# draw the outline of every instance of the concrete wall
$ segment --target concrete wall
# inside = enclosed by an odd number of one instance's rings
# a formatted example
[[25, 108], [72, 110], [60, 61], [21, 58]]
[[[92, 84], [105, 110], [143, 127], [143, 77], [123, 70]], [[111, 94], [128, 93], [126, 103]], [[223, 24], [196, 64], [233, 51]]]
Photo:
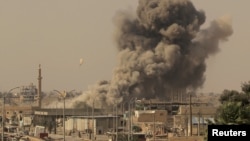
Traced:
[[[73, 131], [71, 130], [78, 131], [85, 131], [85, 129], [92, 129], [92, 132], [93, 130], [95, 134], [103, 134], [108, 131], [108, 130], [112, 128], [116, 128], [116, 125], [115, 118], [110, 118], [111, 117], [107, 118], [97, 118], [93, 120], [92, 119], [84, 118], [68, 118], [67, 122], [66, 120], [65, 123], [65, 130], [68, 131]], [[120, 126], [119, 124], [120, 122], [118, 118], [117, 121], [118, 127]], [[92, 122], [93, 121], [95, 122]]]
[[155, 113], [145, 112], [141, 112], [138, 116], [137, 120], [135, 121], [140, 122], [155, 122], [153, 121], [158, 122], [166, 122], [167, 120], [167, 111], [163, 110], [155, 110]]

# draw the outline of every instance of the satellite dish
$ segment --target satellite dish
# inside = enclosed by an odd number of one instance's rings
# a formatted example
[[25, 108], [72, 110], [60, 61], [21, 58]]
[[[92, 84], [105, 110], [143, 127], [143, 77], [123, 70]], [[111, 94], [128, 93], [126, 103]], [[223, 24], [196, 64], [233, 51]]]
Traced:
[[80, 65], [81, 66], [82, 65], [84, 61], [83, 58], [80, 58], [79, 66]]

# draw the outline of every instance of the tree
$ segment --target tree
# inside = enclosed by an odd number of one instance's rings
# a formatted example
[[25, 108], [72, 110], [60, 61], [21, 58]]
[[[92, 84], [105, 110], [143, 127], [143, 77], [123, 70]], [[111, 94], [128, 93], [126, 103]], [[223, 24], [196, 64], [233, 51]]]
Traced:
[[241, 89], [242, 87], [242, 92], [240, 92], [233, 90], [224, 90], [222, 94], [221, 95], [219, 100], [222, 105], [219, 107], [216, 115], [215, 118], [217, 124], [250, 124], [250, 102], [249, 98], [250, 92], [250, 81], [243, 83], [242, 84]]
[[242, 92], [241, 93], [235, 90], [226, 90], [228, 89], [224, 90], [219, 99], [220, 103], [222, 104], [226, 102], [226, 103], [229, 102], [242, 102], [245, 106], [245, 104], [249, 104], [248, 97], [248, 95], [246, 93]]
[[247, 94], [249, 95], [250, 93], [250, 81], [246, 82], [245, 82], [241, 84], [242, 91]]
[[234, 98], [238, 97], [239, 93], [238, 91], [233, 90], [229, 90], [225, 89], [221, 95], [219, 99], [220, 103], [223, 104], [225, 102], [231, 101], [235, 101], [236, 99]]
[[240, 119], [241, 107], [242, 103], [240, 102], [226, 102], [219, 108], [218, 112], [219, 111], [217, 115], [216, 116], [216, 122], [220, 124], [239, 124], [241, 117]]
[[134, 132], [141, 132], [142, 130], [142, 128], [138, 126], [133, 126], [132, 129]]

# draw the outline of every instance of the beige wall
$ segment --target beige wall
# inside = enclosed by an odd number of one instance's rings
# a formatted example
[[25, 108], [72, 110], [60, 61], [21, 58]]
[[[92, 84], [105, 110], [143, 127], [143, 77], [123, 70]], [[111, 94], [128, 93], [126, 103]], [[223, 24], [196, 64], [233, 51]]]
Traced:
[[155, 122], [153, 121], [158, 122], [166, 122], [167, 120], [167, 111], [163, 110], [155, 110], [155, 113], [150, 112], [140, 113], [136, 121], [139, 122]]
[[[96, 134], [103, 134], [109, 130], [107, 129], [113, 128], [113, 124], [115, 124], [115, 118], [112, 118], [108, 117], [106, 118], [97, 118], [93, 120], [91, 119], [87, 119], [77, 118], [73, 119], [71, 118], [69, 119], [65, 122], [66, 126], [66, 130], [69, 131], [74, 129], [79, 131], [83, 131], [88, 128], [93, 130]], [[119, 125], [119, 120], [117, 121], [118, 125]], [[94, 126], [93, 125], [94, 122]], [[114, 127], [116, 127], [115, 125]], [[92, 128], [94, 127], [94, 129]]]

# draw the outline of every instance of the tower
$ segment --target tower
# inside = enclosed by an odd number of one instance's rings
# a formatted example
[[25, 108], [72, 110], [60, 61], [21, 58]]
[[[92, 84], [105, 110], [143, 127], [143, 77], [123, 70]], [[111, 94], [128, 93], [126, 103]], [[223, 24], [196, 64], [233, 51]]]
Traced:
[[41, 108], [41, 94], [42, 90], [41, 92], [42, 88], [42, 81], [41, 70], [41, 66], [39, 63], [38, 76], [38, 92], [37, 90], [38, 94], [38, 107]]

